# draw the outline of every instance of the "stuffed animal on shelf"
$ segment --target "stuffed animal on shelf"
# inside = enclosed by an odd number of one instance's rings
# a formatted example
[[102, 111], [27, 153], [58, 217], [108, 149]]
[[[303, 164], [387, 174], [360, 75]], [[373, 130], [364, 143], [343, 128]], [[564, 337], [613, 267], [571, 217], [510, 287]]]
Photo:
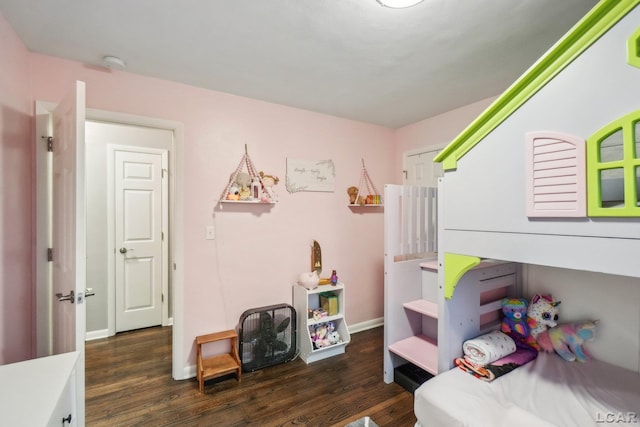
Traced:
[[349, 196], [349, 203], [351, 204], [355, 204], [357, 200], [358, 190], [358, 188], [354, 186], [351, 186], [347, 188], [347, 193]]
[[331, 345], [328, 335], [329, 333], [325, 324], [319, 324], [315, 329], [315, 337], [313, 338], [313, 342], [316, 348], [320, 348], [325, 347]]
[[544, 295], [536, 294], [534, 296], [529, 304], [527, 311], [527, 321], [530, 328], [531, 335], [534, 339], [542, 332], [550, 328], [557, 326], [558, 314], [558, 307], [562, 301], [554, 301], [551, 295]]
[[279, 178], [275, 176], [271, 175], [266, 175], [262, 170], [257, 174], [259, 174], [262, 184], [264, 191], [261, 201], [266, 202], [277, 202], [277, 196], [273, 187], [278, 184]]
[[244, 172], [239, 172], [236, 176], [235, 183], [237, 187], [241, 190], [250, 190], [251, 183], [252, 181], [251, 177], [248, 173]]
[[592, 341], [595, 337], [596, 321], [585, 321], [575, 323], [561, 324], [540, 333], [537, 338], [537, 342], [543, 350], [549, 353], [555, 351], [559, 356], [568, 361], [576, 361], [584, 362], [590, 359], [583, 346], [586, 341]]
[[522, 342], [525, 342], [530, 336], [530, 329], [527, 323], [527, 315], [528, 301], [523, 298], [502, 298], [502, 311], [504, 315], [500, 330], [505, 333], [510, 335], [514, 338], [518, 339]]
[[309, 290], [317, 288], [320, 280], [319, 274], [315, 271], [309, 272], [301, 273], [298, 280], [299, 284]]
[[337, 331], [333, 331], [328, 333], [328, 338], [329, 342], [331, 345], [339, 343], [341, 341], [339, 333]]
[[231, 186], [226, 197], [228, 201], [229, 200], [234, 200], [236, 201], [240, 199], [239, 190], [239, 188], [238, 187], [234, 185], [235, 186]]

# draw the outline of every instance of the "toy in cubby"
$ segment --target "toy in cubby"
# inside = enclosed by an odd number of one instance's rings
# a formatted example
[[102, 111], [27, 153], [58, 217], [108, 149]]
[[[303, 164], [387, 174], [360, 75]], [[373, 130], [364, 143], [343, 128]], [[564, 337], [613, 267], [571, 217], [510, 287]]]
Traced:
[[319, 349], [343, 342], [336, 328], [335, 323], [330, 321], [309, 326], [309, 332], [314, 349]]

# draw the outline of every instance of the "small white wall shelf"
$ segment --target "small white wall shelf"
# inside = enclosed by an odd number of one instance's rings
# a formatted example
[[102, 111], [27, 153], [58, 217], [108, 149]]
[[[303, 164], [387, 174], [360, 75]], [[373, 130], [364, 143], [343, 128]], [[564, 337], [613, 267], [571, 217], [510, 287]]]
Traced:
[[[354, 207], [384, 207], [382, 194], [378, 192], [367, 171], [363, 158], [362, 160], [362, 168], [360, 178], [355, 197], [355, 203], [351, 203], [347, 206]], [[358, 203], [358, 197], [364, 197], [367, 203], [363, 204]], [[366, 187], [367, 194], [363, 194], [364, 187]], [[376, 199], [374, 200], [367, 200], [368, 196]]]
[[[345, 347], [350, 343], [350, 335], [345, 318], [345, 287], [343, 283], [339, 283], [336, 285], [321, 285], [314, 289], [309, 290], [298, 284], [293, 285], [294, 301], [294, 306], [296, 310], [298, 322], [298, 339], [300, 356], [307, 364], [330, 357], [345, 353]], [[335, 329], [340, 334], [341, 342], [331, 345], [325, 347], [315, 348], [311, 337], [310, 330], [319, 325], [328, 322], [333, 322]], [[315, 319], [309, 316], [309, 312], [321, 307], [320, 298], [320, 294], [326, 292], [331, 292], [337, 297], [338, 307], [337, 314]]]
[[[277, 197], [271, 185], [265, 185], [265, 180], [270, 180], [274, 186], [277, 182], [277, 178], [264, 175], [263, 172], [258, 172], [248, 154], [247, 146], [245, 143], [245, 152], [235, 171], [232, 174], [228, 183], [222, 193], [219, 199], [220, 206], [224, 203], [235, 204], [256, 204], [269, 205], [273, 204], [277, 201]], [[245, 167], [251, 180], [251, 182], [246, 190], [247, 194], [241, 200], [239, 195], [230, 191], [235, 185], [238, 174], [242, 172]], [[229, 197], [236, 197], [236, 199], [232, 199]]]

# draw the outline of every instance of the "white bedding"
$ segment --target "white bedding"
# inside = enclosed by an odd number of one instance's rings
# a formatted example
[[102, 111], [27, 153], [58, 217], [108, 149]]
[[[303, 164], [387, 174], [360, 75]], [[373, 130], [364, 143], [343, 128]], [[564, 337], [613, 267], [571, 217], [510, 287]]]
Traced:
[[603, 362], [594, 360], [584, 363], [565, 361], [555, 354], [540, 353], [536, 360], [505, 375], [490, 383], [479, 380], [457, 368], [440, 374], [426, 382], [415, 392], [414, 411], [418, 421], [416, 426], [429, 427], [443, 427], [466, 426], [472, 427], [527, 426], [535, 427], [556, 426], [564, 427], [611, 426], [640, 426], [640, 374]]

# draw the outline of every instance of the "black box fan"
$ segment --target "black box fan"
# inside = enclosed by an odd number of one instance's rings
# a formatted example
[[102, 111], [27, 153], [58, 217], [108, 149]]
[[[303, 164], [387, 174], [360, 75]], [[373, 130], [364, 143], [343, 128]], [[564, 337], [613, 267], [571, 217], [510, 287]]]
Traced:
[[296, 310], [289, 304], [279, 304], [246, 310], [240, 317], [239, 340], [239, 350], [243, 372], [251, 372], [266, 367], [291, 361], [295, 358], [297, 350], [296, 340], [297, 334], [297, 325]]

